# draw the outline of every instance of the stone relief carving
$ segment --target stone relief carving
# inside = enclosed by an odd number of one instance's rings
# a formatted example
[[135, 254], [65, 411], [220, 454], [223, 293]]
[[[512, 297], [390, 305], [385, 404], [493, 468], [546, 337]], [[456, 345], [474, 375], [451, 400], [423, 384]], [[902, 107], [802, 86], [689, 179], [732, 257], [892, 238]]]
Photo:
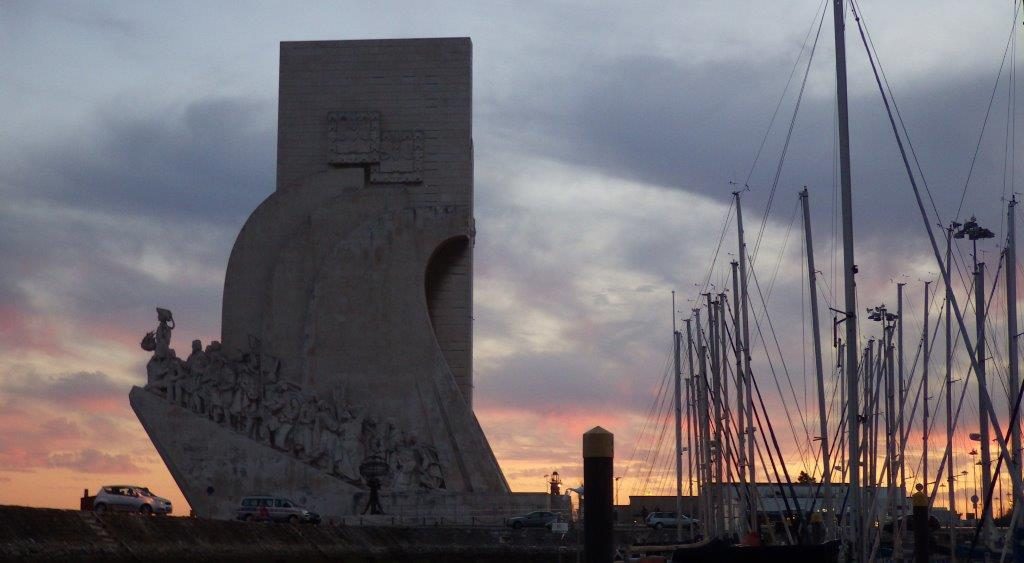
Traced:
[[370, 183], [418, 183], [423, 181], [424, 143], [424, 132], [416, 130], [381, 130], [379, 112], [350, 112], [334, 111], [327, 114], [329, 150], [329, 162], [334, 165], [369, 165], [369, 179]]
[[434, 446], [420, 442], [416, 434], [398, 427], [393, 419], [382, 420], [364, 405], [352, 404], [338, 390], [329, 397], [320, 397], [280, 377], [280, 361], [262, 352], [259, 340], [251, 337], [248, 351], [238, 361], [228, 358], [217, 340], [204, 347], [199, 340], [192, 340], [189, 358], [181, 360], [170, 346], [174, 322], [170, 311], [157, 308], [159, 326], [143, 338], [142, 349], [154, 352], [147, 365], [147, 390], [179, 406], [357, 486], [364, 487], [367, 481], [359, 469], [362, 462], [371, 458], [385, 460], [389, 472], [380, 480], [382, 486], [396, 491], [446, 488], [443, 469]]
[[381, 136], [380, 127], [380, 115], [376, 112], [329, 112], [328, 117], [328, 132], [330, 159], [331, 164], [357, 164], [378, 162]]
[[379, 163], [371, 167], [370, 180], [374, 182], [414, 183], [422, 181], [422, 176], [424, 153], [424, 136], [422, 131], [384, 131], [381, 138], [379, 154]]

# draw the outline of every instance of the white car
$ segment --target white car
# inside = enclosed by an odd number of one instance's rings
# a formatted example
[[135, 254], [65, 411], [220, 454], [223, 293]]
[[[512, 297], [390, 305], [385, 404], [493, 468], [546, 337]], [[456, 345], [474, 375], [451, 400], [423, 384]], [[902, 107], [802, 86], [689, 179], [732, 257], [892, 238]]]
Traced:
[[657, 529], [668, 527], [676, 527], [677, 521], [684, 526], [695, 525], [699, 524], [698, 520], [686, 515], [681, 515], [677, 520], [675, 512], [652, 512], [647, 517], [645, 522], [647, 526]]
[[167, 499], [155, 495], [146, 487], [122, 485], [115, 485], [111, 486], [105, 486], [100, 489], [93, 501], [93, 510], [97, 513], [102, 513], [108, 510], [136, 512], [143, 514], [155, 514], [164, 515], [172, 513], [172, 503]]

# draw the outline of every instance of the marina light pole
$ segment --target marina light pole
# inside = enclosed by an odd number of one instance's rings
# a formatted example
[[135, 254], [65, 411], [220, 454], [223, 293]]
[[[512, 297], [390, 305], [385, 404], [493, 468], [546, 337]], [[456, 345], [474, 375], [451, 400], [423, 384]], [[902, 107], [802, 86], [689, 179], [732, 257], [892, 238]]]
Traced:
[[[973, 216], [952, 236], [959, 239], [967, 238], [972, 242], [973, 250], [976, 323], [976, 356], [975, 369], [979, 393], [980, 455], [980, 462], [982, 473], [982, 492], [988, 491], [992, 481], [991, 458], [990, 447], [991, 443], [988, 411], [992, 408], [987, 384], [986, 361], [986, 329], [985, 263], [978, 260], [977, 241], [995, 237], [992, 231], [979, 225]], [[991, 545], [994, 529], [991, 501], [982, 504], [983, 536], [983, 543], [987, 546]], [[1011, 464], [1011, 470], [1015, 470], [1015, 464]]]

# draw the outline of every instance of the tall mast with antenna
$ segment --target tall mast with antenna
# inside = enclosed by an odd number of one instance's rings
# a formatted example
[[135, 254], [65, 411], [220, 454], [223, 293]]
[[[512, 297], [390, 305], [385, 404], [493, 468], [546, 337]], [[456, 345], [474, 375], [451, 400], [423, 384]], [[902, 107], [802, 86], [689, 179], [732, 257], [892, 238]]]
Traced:
[[[1019, 375], [1019, 358], [1017, 346], [1018, 332], [1017, 327], [1016, 272], [1015, 216], [1016, 199], [1014, 195], [1008, 205], [1007, 220], [1008, 229], [1006, 251], [1006, 293], [1009, 369], [1008, 379], [1009, 389], [1009, 399], [1008, 403], [1011, 414], [1019, 391], [1020, 382]], [[1010, 420], [1011, 455], [1016, 467], [1020, 468], [1021, 446], [1021, 435], [1020, 420]], [[1020, 492], [1014, 483], [1014, 498], [1018, 498]]]
[[[748, 291], [747, 272], [747, 256], [742, 217], [740, 191], [733, 192], [736, 205], [738, 241], [740, 286], [739, 304], [742, 327], [742, 347], [743, 367], [741, 374], [746, 401], [745, 423], [748, 425], [740, 430], [746, 434], [747, 481], [750, 492], [756, 491], [755, 447], [756, 443], [754, 417], [754, 408], [750, 354]], [[749, 494], [747, 512], [750, 519], [750, 529], [757, 531], [757, 510], [753, 503], [754, 494]]]
[[[810, 305], [812, 324], [813, 346], [817, 387], [819, 418], [820, 444], [822, 455], [822, 480], [824, 497], [823, 508], [826, 514], [831, 514], [832, 508], [831, 472], [832, 468], [829, 447], [825, 384], [823, 372], [823, 367], [818, 309], [818, 299], [816, 285], [816, 271], [814, 261], [813, 243], [810, 216], [808, 191], [806, 187], [800, 192], [800, 199], [803, 209]], [[831, 520], [826, 518], [826, 525], [831, 528]]]
[[730, 262], [732, 274], [733, 293], [736, 302], [733, 308], [733, 331], [734, 343], [735, 371], [737, 378], [737, 454], [738, 468], [737, 472], [740, 482], [746, 484], [746, 502], [740, 499], [739, 504], [740, 531], [745, 526], [752, 531], [757, 531], [747, 520], [748, 511], [752, 509], [752, 502], [753, 486], [746, 479], [747, 465], [753, 463], [753, 459], [747, 459], [746, 450], [746, 439], [745, 402], [743, 370], [743, 342], [741, 338], [740, 288], [739, 281], [738, 262], [734, 260]]
[[844, 302], [846, 343], [847, 423], [850, 476], [849, 512], [851, 516], [852, 560], [861, 560], [865, 549], [866, 536], [863, 532], [858, 464], [860, 459], [859, 438], [859, 392], [857, 378], [858, 357], [855, 276], [856, 271], [853, 236], [852, 191], [846, 64], [844, 9], [844, 0], [833, 0], [834, 31], [836, 59], [836, 85], [839, 141], [843, 246]]
[[[945, 300], [944, 309], [946, 313], [945, 322], [945, 355], [946, 413], [946, 448], [948, 460], [947, 480], [949, 508], [951, 515], [955, 516], [955, 470], [953, 446], [953, 434], [954, 426], [952, 400], [952, 316], [950, 309], [952, 297], [952, 288], [949, 283], [945, 283]], [[955, 227], [951, 226], [947, 229], [946, 265], [951, 265], [952, 255], [952, 234]], [[956, 546], [956, 531], [954, 526], [950, 525], [950, 546]], [[951, 561], [956, 562], [955, 550], [951, 550]]]

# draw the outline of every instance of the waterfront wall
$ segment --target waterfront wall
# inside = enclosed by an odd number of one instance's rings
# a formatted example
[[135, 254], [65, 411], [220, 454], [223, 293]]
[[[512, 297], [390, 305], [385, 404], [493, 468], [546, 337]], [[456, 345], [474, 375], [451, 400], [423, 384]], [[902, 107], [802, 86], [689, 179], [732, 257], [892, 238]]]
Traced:
[[168, 561], [201, 560], [261, 562], [294, 561], [327, 561], [366, 562], [403, 561], [490, 562], [494, 563], [576, 561], [576, 534], [554, 534], [544, 529], [513, 530], [500, 526], [475, 526], [432, 524], [413, 526], [296, 525], [255, 523], [198, 518], [156, 517], [110, 513], [100, 516], [81, 511], [0, 506], [0, 560], [35, 561], [47, 560], [82, 561]]

